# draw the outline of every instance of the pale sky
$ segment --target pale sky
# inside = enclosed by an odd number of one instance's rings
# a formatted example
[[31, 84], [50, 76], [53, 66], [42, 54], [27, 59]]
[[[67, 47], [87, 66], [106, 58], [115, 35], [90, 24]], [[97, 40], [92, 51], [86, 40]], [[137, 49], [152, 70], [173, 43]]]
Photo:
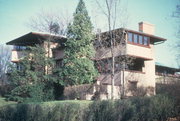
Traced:
[[[125, 10], [128, 17], [128, 21], [125, 28], [132, 29], [138, 31], [138, 22], [145, 21], [155, 25], [155, 35], [161, 37], [168, 39], [165, 43], [156, 46], [156, 61], [168, 66], [177, 67], [177, 62], [174, 55], [178, 53], [173, 46], [178, 40], [175, 36], [176, 28], [177, 24], [171, 16], [173, 11], [175, 11], [175, 8], [179, 0], [123, 0], [122, 5], [124, 10]], [[41, 11], [50, 11], [55, 12], [61, 14], [63, 10], [68, 12], [71, 16], [75, 10], [76, 6], [77, 6], [78, 0], [0, 0], [0, 44], [3, 44], [9, 41], [28, 33], [32, 31], [27, 25], [28, 22], [31, 17], [34, 16]], [[84, 0], [90, 15], [95, 28], [100, 28], [104, 30], [106, 25], [105, 23], [106, 19], [101, 16], [100, 8], [96, 4], [95, 0]]]

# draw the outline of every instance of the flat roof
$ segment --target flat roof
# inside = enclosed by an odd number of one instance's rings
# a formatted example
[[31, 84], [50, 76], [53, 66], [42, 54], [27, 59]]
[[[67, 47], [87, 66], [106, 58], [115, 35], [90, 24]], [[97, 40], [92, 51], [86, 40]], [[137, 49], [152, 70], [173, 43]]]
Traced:
[[[18, 45], [23, 46], [23, 45], [25, 46], [30, 45], [37, 44], [49, 39], [51, 37], [52, 37], [54, 42], [58, 42], [62, 43], [66, 41], [68, 39], [64, 36], [56, 35], [48, 33], [40, 32], [31, 32], [29, 33], [24, 35], [20, 37], [6, 43], [8, 45]], [[126, 32], [130, 32], [146, 36], [150, 37], [150, 41], [152, 44], [156, 44], [166, 41], [166, 39], [164, 38], [149, 34], [141, 32], [128, 29], [124, 28], [117, 28], [119, 29], [115, 29], [115, 31], [118, 30], [125, 30]], [[101, 32], [101, 34], [109, 32], [107, 31], [105, 32]]]
[[178, 71], [180, 71], [180, 69], [173, 67], [168, 66], [158, 62], [155, 62], [155, 65], [163, 68], [172, 69]]
[[29, 33], [24, 35], [20, 37], [6, 43], [8, 45], [17, 45], [24, 46], [37, 44], [41, 43], [46, 40], [54, 38], [53, 39], [53, 41], [56, 42], [60, 42], [66, 40], [66, 37], [57, 35], [50, 34], [46, 33], [38, 32], [31, 32]]
[[[114, 30], [111, 31], [124, 30], [127, 32], [130, 32], [142, 35], [150, 37], [150, 42], [154, 44], [156, 44], [166, 41], [167, 39], [157, 36], [149, 34], [142, 32], [137, 31], [125, 28], [118, 28]], [[109, 31], [104, 31], [106, 32], [101, 32], [101, 34], [106, 33]]]

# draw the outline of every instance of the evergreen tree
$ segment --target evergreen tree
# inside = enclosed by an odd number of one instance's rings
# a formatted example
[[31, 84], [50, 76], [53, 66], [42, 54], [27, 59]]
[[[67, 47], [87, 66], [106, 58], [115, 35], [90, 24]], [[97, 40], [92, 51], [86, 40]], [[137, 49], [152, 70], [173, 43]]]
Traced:
[[80, 0], [74, 14], [74, 18], [73, 23], [68, 26], [67, 40], [65, 44], [65, 56], [63, 60], [63, 66], [60, 70], [59, 76], [61, 77], [60, 84], [65, 85], [75, 85], [88, 83], [92, 83], [97, 75], [97, 71], [94, 66], [94, 63], [92, 59], [93, 58], [95, 54], [95, 50], [94, 50], [92, 41], [94, 38], [92, 31], [93, 27], [89, 17], [84, 3], [83, 0]]
[[53, 88], [53, 84], [52, 80], [53, 76], [51, 74], [47, 74], [47, 68], [49, 68], [53, 66], [54, 65], [54, 61], [46, 56], [46, 52], [45, 49], [39, 46], [34, 46], [36, 47], [29, 47], [29, 49], [25, 51], [24, 50], [25, 57], [19, 62], [19, 66], [22, 68], [18, 70], [15, 68], [13, 69], [11, 74], [10, 75], [10, 79], [15, 88], [11, 91], [11, 95], [8, 97], [12, 100], [14, 100], [20, 102], [42, 101], [50, 100], [54, 99]]

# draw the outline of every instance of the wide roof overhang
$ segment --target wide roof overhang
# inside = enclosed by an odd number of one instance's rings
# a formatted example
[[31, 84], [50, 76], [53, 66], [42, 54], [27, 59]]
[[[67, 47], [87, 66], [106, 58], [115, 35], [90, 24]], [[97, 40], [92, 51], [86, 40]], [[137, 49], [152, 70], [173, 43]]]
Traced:
[[6, 43], [8, 45], [12, 45], [25, 46], [29, 46], [42, 43], [44, 41], [49, 40], [55, 42], [61, 43], [66, 41], [66, 37], [62, 36], [59, 36], [46, 33], [35, 32], [31, 32], [29, 33], [24, 35], [20, 37]]

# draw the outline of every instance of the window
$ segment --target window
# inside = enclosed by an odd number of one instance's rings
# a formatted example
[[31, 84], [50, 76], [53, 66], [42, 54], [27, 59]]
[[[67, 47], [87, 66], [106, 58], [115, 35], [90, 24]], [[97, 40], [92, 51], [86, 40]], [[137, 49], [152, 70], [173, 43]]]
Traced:
[[56, 63], [56, 67], [62, 67], [63, 65], [63, 63], [62, 58], [61, 60], [57, 60]]
[[26, 50], [28, 48], [25, 46], [14, 46], [14, 50]]
[[146, 46], [149, 46], [149, 37], [137, 34], [131, 33], [129, 31], [128, 36], [128, 41], [132, 43]]
[[137, 89], [137, 81], [131, 81], [133, 82], [129, 81], [129, 83], [128, 87], [130, 91], [136, 91]]
[[143, 36], [139, 35], [139, 44], [143, 44]]
[[138, 35], [136, 34], [134, 34], [134, 43], [138, 43]]
[[148, 37], [145, 37], [144, 35], [144, 45], [148, 45]]
[[132, 39], [133, 35], [132, 37], [133, 34], [132, 33], [128, 33], [128, 40], [131, 42], [133, 42], [133, 37]]
[[17, 70], [22, 71], [23, 69], [23, 65], [19, 63], [16, 63], [16, 66]]
[[142, 69], [144, 66], [144, 60], [139, 58], [135, 58], [137, 59], [134, 59], [131, 65], [128, 65], [128, 69], [132, 71], [136, 71], [143, 72], [143, 69]]

